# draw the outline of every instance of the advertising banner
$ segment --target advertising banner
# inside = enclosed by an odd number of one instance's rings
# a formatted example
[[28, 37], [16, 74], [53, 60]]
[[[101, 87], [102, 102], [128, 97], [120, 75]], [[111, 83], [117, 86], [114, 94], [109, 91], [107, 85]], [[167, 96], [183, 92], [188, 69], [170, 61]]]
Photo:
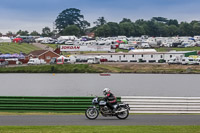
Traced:
[[62, 52], [66, 51], [64, 52], [80, 51], [111, 51], [111, 46], [106, 46], [102, 45], [104, 46], [98, 45], [86, 46], [82, 46], [68, 45], [61, 45], [60, 47], [60, 51]]

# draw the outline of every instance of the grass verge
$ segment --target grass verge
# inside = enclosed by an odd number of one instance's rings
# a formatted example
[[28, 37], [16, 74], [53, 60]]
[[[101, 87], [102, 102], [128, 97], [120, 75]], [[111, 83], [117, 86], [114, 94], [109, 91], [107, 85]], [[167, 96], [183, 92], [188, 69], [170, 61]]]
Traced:
[[144, 73], [163, 74], [200, 74], [200, 65], [178, 65], [158, 64], [126, 64], [114, 63], [108, 64], [103, 63], [105, 64], [76, 64], [56, 65], [43, 65], [33, 66], [13, 67], [0, 67], [0, 73]]
[[0, 132], [3, 133], [34, 133], [38, 132], [43, 133], [80, 133], [108, 133], [112, 132], [117, 133], [199, 133], [200, 131], [200, 126], [0, 126]]
[[[0, 114], [1, 116], [6, 115], [85, 115], [85, 114], [84, 112], [80, 113], [66, 113], [50, 112], [0, 112]], [[192, 114], [188, 113], [186, 114], [182, 113], [176, 114], [178, 113], [130, 113], [130, 115], [200, 115], [200, 113], [190, 113]]]
[[65, 65], [45, 65], [31, 66], [15, 67], [8, 67], [0, 68], [0, 73], [96, 73], [100, 71], [94, 69], [87, 64], [67, 64]]

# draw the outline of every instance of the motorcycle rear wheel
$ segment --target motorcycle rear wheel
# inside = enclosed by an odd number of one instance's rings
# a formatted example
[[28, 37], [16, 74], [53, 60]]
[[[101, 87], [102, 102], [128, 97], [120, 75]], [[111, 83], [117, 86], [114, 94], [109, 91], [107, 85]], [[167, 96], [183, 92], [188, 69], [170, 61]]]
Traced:
[[129, 116], [129, 112], [126, 108], [122, 107], [118, 108], [117, 111], [119, 111], [126, 110], [123, 112], [115, 114], [117, 115], [115, 116], [119, 119], [125, 119]]
[[85, 115], [88, 119], [93, 120], [94, 120], [98, 117], [99, 113], [98, 109], [94, 108], [90, 108], [92, 107], [88, 108], [85, 112]]

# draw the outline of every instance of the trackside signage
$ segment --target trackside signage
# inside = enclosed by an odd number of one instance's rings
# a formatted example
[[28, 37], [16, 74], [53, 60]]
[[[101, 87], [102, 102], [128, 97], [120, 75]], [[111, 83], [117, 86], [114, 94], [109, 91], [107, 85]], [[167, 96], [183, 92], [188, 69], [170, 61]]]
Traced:
[[64, 51], [62, 52], [67, 51], [65, 52], [70, 51], [68, 52], [73, 51], [111, 51], [111, 46], [101, 46], [97, 45], [91, 46], [81, 46], [67, 45], [61, 45], [60, 47], [60, 51]]

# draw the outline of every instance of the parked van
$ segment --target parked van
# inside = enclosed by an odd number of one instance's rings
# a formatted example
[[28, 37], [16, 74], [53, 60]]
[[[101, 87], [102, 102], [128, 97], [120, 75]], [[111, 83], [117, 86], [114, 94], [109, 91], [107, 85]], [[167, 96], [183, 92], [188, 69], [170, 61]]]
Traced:
[[33, 58], [32, 60], [31, 58], [27, 64], [30, 65], [37, 65], [46, 64], [46, 61], [42, 60], [44, 59]]

